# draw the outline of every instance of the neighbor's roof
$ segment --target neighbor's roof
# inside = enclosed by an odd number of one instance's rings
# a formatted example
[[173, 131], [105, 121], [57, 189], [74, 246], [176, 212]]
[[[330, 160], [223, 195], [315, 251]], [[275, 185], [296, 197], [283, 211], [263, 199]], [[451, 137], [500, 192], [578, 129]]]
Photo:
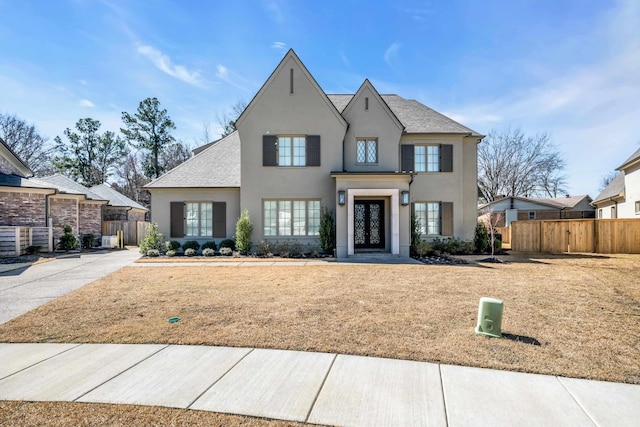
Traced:
[[[405, 133], [446, 133], [463, 134], [473, 136], [481, 137], [484, 136], [415, 100], [408, 100], [400, 96], [393, 94], [388, 95], [381, 95], [381, 97], [405, 128]], [[338, 111], [342, 112], [354, 95], [352, 94], [332, 94], [327, 95]]]
[[13, 174], [8, 174], [0, 173], [0, 186], [13, 187], [33, 188], [42, 189], [47, 189], [56, 190], [52, 184], [40, 181], [34, 178], [27, 178]]
[[117, 191], [107, 184], [104, 183], [90, 188], [90, 191], [97, 195], [103, 199], [108, 200], [110, 206], [119, 207], [130, 207], [143, 210], [148, 212], [148, 209]]
[[229, 135], [223, 138], [201, 152], [145, 186], [145, 188], [179, 188], [184, 187], [207, 188], [227, 188], [240, 187], [240, 139], [237, 130]]
[[625, 182], [624, 178], [625, 176], [624, 172], [619, 172], [616, 176], [598, 196], [593, 200], [593, 204], [610, 199], [620, 197], [622, 196], [625, 188]]
[[512, 198], [518, 200], [534, 203], [559, 209], [569, 209], [573, 208], [586, 198], [590, 201], [590, 197], [587, 195], [578, 195], [578, 196], [550, 198], [536, 198], [520, 196], [509, 196], [498, 199], [480, 206], [479, 209], [484, 209], [487, 207], [500, 202], [506, 199]]
[[39, 180], [49, 184], [60, 192], [63, 193], [85, 195], [88, 199], [95, 200], [106, 201], [106, 199], [96, 194], [86, 187], [63, 175], [58, 173], [47, 177], [37, 178]]
[[23, 177], [29, 177], [33, 176], [33, 172], [31, 170], [4, 141], [0, 137], [0, 173], [11, 174], [19, 174]]
[[617, 170], [621, 170], [640, 160], [640, 148], [634, 152], [621, 166], [617, 168]]

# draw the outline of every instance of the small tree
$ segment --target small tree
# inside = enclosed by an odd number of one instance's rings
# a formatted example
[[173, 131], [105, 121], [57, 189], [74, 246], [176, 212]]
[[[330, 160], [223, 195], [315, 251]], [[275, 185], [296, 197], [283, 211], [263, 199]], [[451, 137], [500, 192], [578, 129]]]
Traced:
[[235, 235], [236, 247], [240, 253], [245, 254], [249, 252], [252, 246], [251, 236], [253, 231], [253, 225], [250, 219], [249, 213], [247, 209], [244, 209], [241, 214], [241, 215], [236, 224], [236, 231]]
[[72, 250], [77, 248], [78, 244], [77, 238], [72, 234], [72, 227], [67, 224], [64, 228], [64, 235], [60, 237], [59, 241], [59, 245], [60, 249], [67, 251]]
[[420, 220], [413, 213], [410, 218], [411, 234], [410, 249], [411, 255], [417, 255], [417, 248], [421, 241], [421, 227]]
[[148, 251], [152, 250], [156, 250], [160, 252], [164, 249], [163, 240], [163, 234], [158, 232], [158, 227], [157, 223], [152, 222], [147, 229], [145, 234], [145, 238], [141, 241], [139, 249], [141, 254], [146, 255]]
[[483, 222], [477, 222], [474, 235], [474, 246], [476, 253], [484, 253], [488, 249], [489, 245], [489, 237], [488, 233], [487, 228]]
[[327, 253], [332, 252], [336, 245], [336, 237], [335, 222], [333, 212], [326, 207], [322, 207], [321, 215], [320, 220], [319, 231], [320, 245], [323, 252]]
[[491, 252], [491, 259], [495, 261], [496, 237], [498, 224], [500, 223], [503, 217], [502, 213], [498, 212], [494, 212], [491, 208], [486, 213], [487, 221], [487, 225], [489, 236]]

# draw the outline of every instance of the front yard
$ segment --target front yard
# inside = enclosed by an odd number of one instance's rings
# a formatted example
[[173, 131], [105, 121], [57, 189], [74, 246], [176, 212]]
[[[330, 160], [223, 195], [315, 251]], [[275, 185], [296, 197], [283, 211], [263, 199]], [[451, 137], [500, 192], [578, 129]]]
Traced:
[[[595, 256], [591, 255], [548, 256], [515, 254], [504, 264], [474, 264], [459, 266], [391, 265], [345, 265], [330, 263], [325, 266], [181, 266], [163, 267], [148, 265], [125, 268], [18, 318], [0, 326], [0, 342], [90, 342], [198, 344], [257, 347], [344, 353], [483, 367], [640, 384], [640, 255]], [[474, 334], [478, 302], [483, 295], [504, 299], [503, 331], [508, 339], [494, 339]], [[168, 323], [167, 318], [181, 317], [177, 323]]]

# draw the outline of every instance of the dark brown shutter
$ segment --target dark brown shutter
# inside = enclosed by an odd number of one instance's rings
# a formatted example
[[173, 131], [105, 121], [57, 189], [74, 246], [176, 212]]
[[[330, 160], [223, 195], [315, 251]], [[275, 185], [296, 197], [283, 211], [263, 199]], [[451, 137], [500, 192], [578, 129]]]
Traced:
[[170, 202], [170, 237], [176, 237], [180, 238], [184, 237], [184, 202]]
[[306, 166], [320, 166], [320, 135], [306, 135]]
[[414, 145], [402, 144], [401, 147], [401, 170], [407, 172], [415, 170], [414, 161]]
[[441, 235], [446, 236], [453, 236], [453, 202], [441, 202], [440, 207]]
[[213, 215], [213, 222], [212, 226], [214, 238], [226, 238], [226, 202], [213, 202], [213, 207], [212, 211]]
[[453, 172], [453, 145], [449, 144], [444, 144], [439, 146], [440, 156], [440, 172]]
[[277, 166], [277, 136], [273, 135], [263, 135], [263, 166]]

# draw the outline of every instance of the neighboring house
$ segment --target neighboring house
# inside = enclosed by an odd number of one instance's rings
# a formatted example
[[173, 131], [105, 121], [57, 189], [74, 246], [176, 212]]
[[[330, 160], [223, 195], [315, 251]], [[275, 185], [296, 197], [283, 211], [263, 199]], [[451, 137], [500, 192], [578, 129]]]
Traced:
[[108, 200], [92, 192], [92, 191], [71, 179], [61, 174], [56, 174], [51, 176], [36, 179], [40, 182], [46, 183], [56, 190], [55, 194], [49, 197], [49, 215], [52, 220], [55, 241], [64, 234], [64, 227], [67, 225], [71, 226], [73, 235], [81, 236], [92, 233], [99, 243], [102, 233], [102, 208], [107, 204]]
[[408, 100], [396, 95], [380, 95], [367, 79], [355, 94], [327, 95], [291, 49], [236, 121], [237, 131], [203, 149], [192, 158], [146, 186], [152, 196], [152, 218], [166, 237], [178, 240], [216, 240], [233, 237], [239, 212], [247, 208], [254, 226], [252, 241], [295, 241], [301, 245], [318, 244], [320, 218], [324, 206], [335, 214], [337, 257], [345, 257], [363, 251], [376, 251], [409, 256], [411, 212], [419, 218], [423, 238], [450, 237], [472, 240], [477, 217], [477, 144], [483, 136], [414, 100]]
[[108, 200], [108, 204], [103, 206], [102, 221], [145, 221], [149, 211], [148, 209], [117, 191], [113, 189], [110, 185], [104, 183], [90, 188], [90, 191], [103, 199]]
[[578, 196], [568, 196], [556, 198], [542, 198], [520, 197], [515, 196], [509, 197], [503, 197], [483, 205], [479, 207], [479, 219], [486, 222], [489, 211], [500, 216], [500, 221], [495, 225], [499, 227], [510, 226], [510, 222], [521, 220], [577, 219], [594, 218], [595, 214], [595, 210], [591, 204], [592, 200], [588, 195], [580, 195]]
[[619, 173], [609, 184], [596, 198], [593, 203], [597, 210], [597, 217], [602, 219], [623, 218], [640, 218], [640, 149], [638, 149], [620, 166], [616, 169]]

